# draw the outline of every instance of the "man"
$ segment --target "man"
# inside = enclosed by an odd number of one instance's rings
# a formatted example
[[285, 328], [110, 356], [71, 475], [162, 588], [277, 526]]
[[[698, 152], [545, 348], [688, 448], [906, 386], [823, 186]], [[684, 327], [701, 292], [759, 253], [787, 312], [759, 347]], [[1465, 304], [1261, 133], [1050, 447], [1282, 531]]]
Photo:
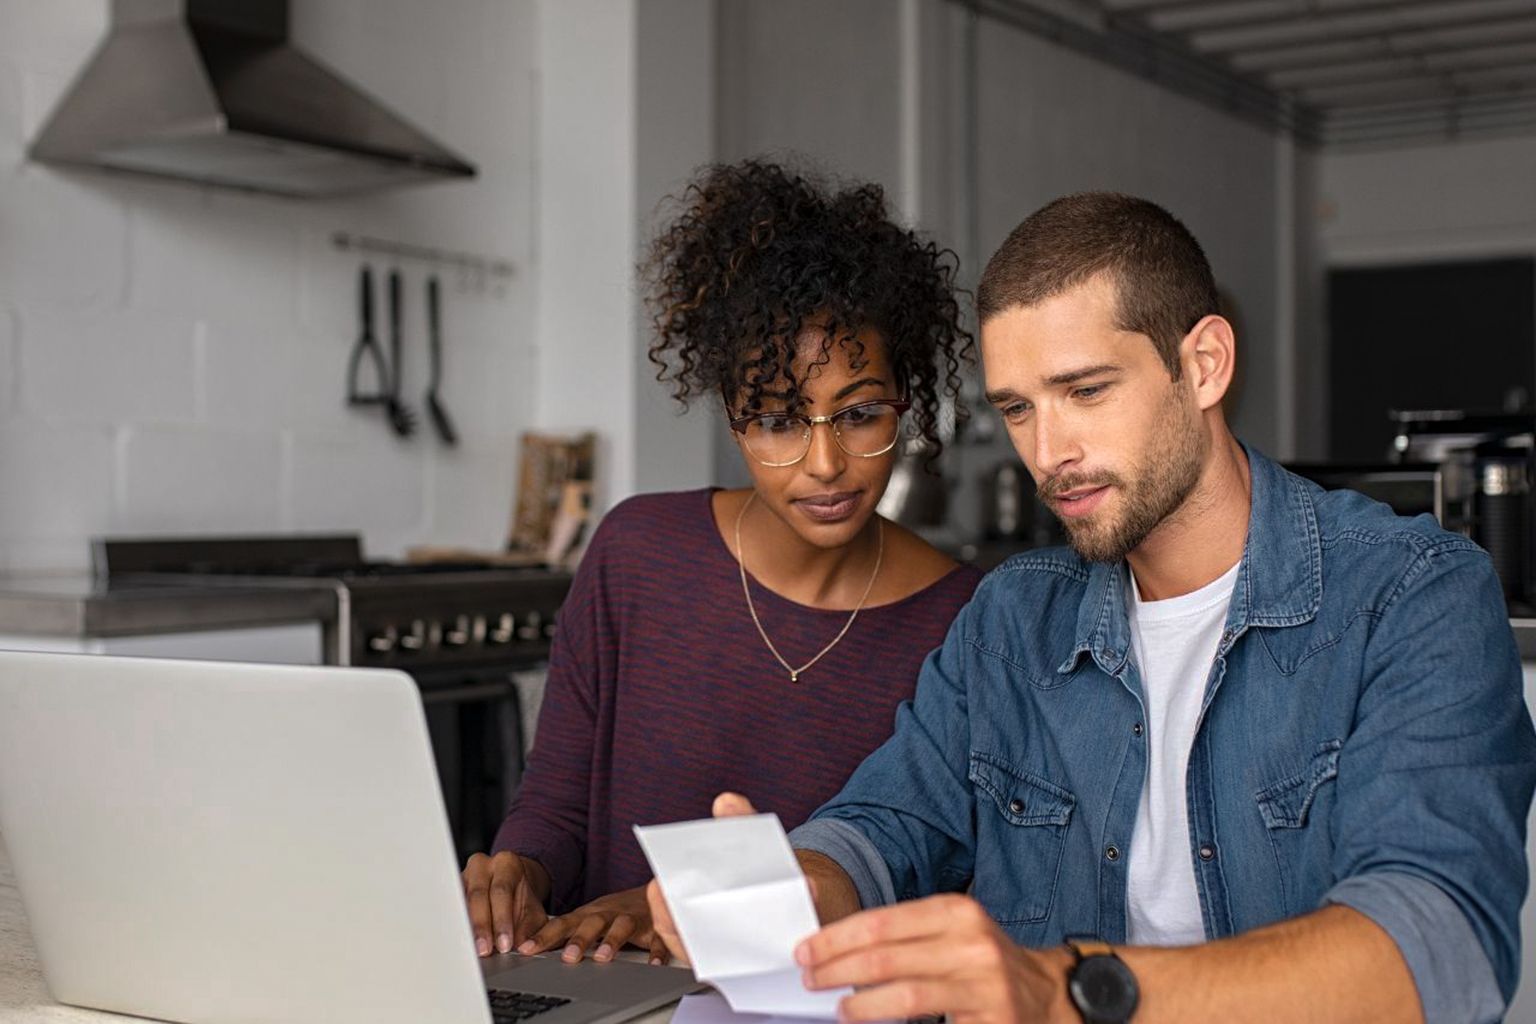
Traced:
[[[1114, 194], [1083, 194], [1056, 201], [1021, 223], [987, 265], [977, 294], [987, 394], [1073, 548], [1021, 554], [991, 573], [924, 667], [914, 700], [899, 710], [895, 733], [793, 838], [826, 926], [796, 949], [810, 987], [859, 986], [841, 1005], [849, 1021], [945, 1012], [953, 1021], [1497, 1021], [1518, 981], [1518, 914], [1527, 885], [1523, 831], [1536, 775], [1536, 746], [1499, 587], [1486, 555], [1467, 540], [1348, 492], [1322, 492], [1231, 436], [1221, 408], [1235, 368], [1235, 341], [1198, 242], [1154, 203]], [[741, 813], [746, 802], [726, 794], [715, 813]]]

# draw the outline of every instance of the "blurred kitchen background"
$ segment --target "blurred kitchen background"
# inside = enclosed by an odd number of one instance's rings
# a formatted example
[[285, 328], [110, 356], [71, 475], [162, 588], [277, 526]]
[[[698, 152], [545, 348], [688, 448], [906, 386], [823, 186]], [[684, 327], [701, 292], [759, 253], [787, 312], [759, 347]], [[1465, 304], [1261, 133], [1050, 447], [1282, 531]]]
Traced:
[[[35, 161], [26, 154], [114, 22], [153, 19], [182, 0], [0, 0], [0, 570], [86, 569], [94, 535], [359, 530], [369, 554], [392, 557], [424, 542], [494, 550], [506, 540], [521, 432], [597, 432], [597, 511], [634, 492], [740, 480], [734, 449], [709, 408], [681, 418], [652, 378], [632, 271], [662, 199], [704, 161], [793, 153], [834, 174], [883, 182], [903, 217], [957, 251], [965, 283], [1021, 216], [1062, 192], [1103, 187], [1146, 195], [1174, 210], [1205, 244], [1241, 332], [1243, 375], [1231, 413], [1241, 436], [1285, 460], [1384, 462], [1393, 436], [1388, 408], [1529, 410], [1535, 390], [1531, 259], [1536, 246], [1536, 3], [1531, 0], [576, 0], [292, 0], [289, 27], [295, 44], [476, 168], [473, 178], [306, 201]], [[385, 272], [397, 266], [403, 279], [404, 395], [421, 428], [405, 440], [341, 398], [358, 325], [357, 274], [365, 258], [375, 266], [382, 337]], [[983, 414], [945, 460], [948, 530], [962, 542], [979, 536], [991, 515], [990, 471], [1009, 451]], [[427, 375], [423, 287], [432, 272], [442, 278], [443, 372], [439, 394], [463, 443], [440, 444], [420, 402]], [[441, 251], [442, 260], [396, 259], [337, 247], [338, 232]], [[1347, 335], [1329, 339], [1329, 276], [1355, 285]], [[1432, 323], [1411, 302], [1445, 280]], [[198, 9], [286, 7], [278, 0], [192, 3]]]
[[[1352, 484], [1474, 535], [1495, 553], [1527, 656], [1533, 658], [1530, 483], [1536, 367], [1536, 0], [291, 0], [0, 0], [0, 646], [399, 665], [422, 682], [462, 850], [482, 844], [514, 782], [567, 573], [537, 568], [546, 540], [572, 542], [583, 509], [596, 515], [635, 492], [743, 482], [738, 455], [713, 407], [681, 416], [653, 376], [634, 268], [659, 219], [658, 204], [704, 163], [767, 154], [884, 185], [901, 217], [957, 252], [965, 286], [1020, 218], [1063, 192], [1107, 188], [1147, 196], [1174, 211], [1204, 243], [1239, 334], [1240, 377], [1229, 415], [1242, 438], [1330, 484]], [[975, 414], [946, 451], [938, 478], [903, 473], [888, 509], [983, 564], [1052, 535], [1002, 434], [979, 401], [979, 369], [968, 386]], [[358, 90], [332, 92], [323, 72], [291, 68], [298, 50]], [[376, 345], [360, 346], [365, 265]], [[398, 561], [425, 546], [440, 564], [409, 572]], [[531, 539], [503, 555], [532, 508]]]

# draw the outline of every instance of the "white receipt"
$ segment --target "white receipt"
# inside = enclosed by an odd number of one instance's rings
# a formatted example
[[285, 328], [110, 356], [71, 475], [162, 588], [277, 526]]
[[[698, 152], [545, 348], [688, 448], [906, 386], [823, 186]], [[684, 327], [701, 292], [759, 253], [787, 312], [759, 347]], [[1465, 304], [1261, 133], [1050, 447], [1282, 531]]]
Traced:
[[666, 898], [697, 977], [717, 987], [736, 1013], [835, 1019], [839, 1000], [852, 992], [851, 988], [812, 992], [803, 987], [801, 968], [793, 961], [794, 946], [820, 928], [809, 890], [777, 815], [761, 814], [635, 828], [635, 833]]

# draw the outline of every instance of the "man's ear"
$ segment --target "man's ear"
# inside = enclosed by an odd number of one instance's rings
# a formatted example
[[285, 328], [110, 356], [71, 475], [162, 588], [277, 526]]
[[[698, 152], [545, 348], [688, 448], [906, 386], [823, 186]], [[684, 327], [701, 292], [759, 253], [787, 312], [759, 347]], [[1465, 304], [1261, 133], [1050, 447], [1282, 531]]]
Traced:
[[1199, 408], [1203, 411], [1220, 403], [1231, 385], [1235, 370], [1235, 335], [1230, 322], [1220, 315], [1211, 314], [1201, 319], [1180, 342], [1181, 365], [1194, 390]]

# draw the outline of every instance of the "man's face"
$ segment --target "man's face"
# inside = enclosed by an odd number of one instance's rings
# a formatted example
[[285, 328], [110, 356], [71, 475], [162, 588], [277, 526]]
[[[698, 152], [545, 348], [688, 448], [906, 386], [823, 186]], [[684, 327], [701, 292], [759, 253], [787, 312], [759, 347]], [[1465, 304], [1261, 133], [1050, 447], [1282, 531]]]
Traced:
[[980, 331], [988, 400], [1001, 412], [1012, 442], [1033, 477], [1041, 500], [1061, 519], [1073, 548], [1086, 559], [1109, 562], [1124, 558], [1182, 506], [1198, 480], [1209, 443], [1187, 372], [1175, 383], [1149, 337], [1115, 327], [1115, 285], [1107, 275], [1102, 275], [1032, 307], [1014, 306], [986, 320]]

